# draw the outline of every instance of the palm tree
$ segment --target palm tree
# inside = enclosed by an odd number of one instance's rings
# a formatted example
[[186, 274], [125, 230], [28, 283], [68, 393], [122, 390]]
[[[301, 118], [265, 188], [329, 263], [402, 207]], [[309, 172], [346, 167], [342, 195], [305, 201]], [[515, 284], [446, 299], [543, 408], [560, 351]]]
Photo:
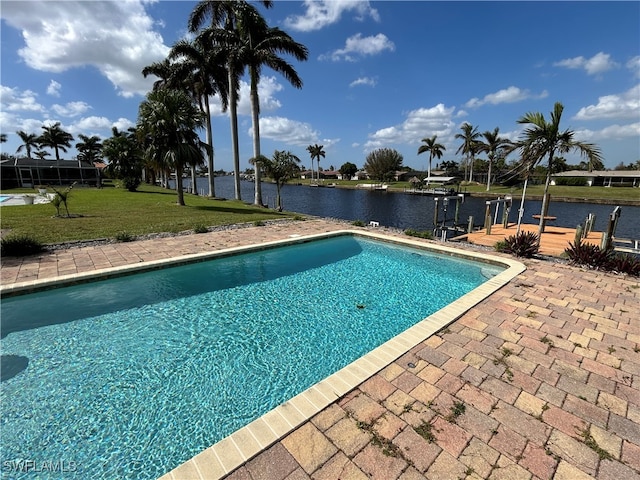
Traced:
[[592, 161], [601, 161], [601, 151], [595, 144], [581, 142], [574, 140], [575, 131], [569, 130], [560, 131], [560, 123], [564, 107], [560, 102], [556, 102], [553, 110], [550, 114], [550, 118], [548, 122], [541, 113], [527, 113], [516, 122], [527, 125], [522, 134], [522, 138], [514, 146], [520, 149], [522, 156], [522, 164], [531, 168], [543, 161], [545, 157], [548, 159], [545, 185], [538, 234], [538, 238], [543, 233], [545, 224], [545, 217], [548, 210], [548, 192], [554, 159], [556, 154], [563, 154], [573, 151], [577, 151], [584, 157]]
[[497, 127], [492, 131], [487, 131], [482, 134], [487, 142], [480, 141], [478, 151], [487, 153], [488, 161], [488, 175], [486, 191], [490, 190], [492, 170], [492, 164], [498, 153], [505, 153], [504, 148], [512, 143], [508, 140], [499, 136], [499, 127]]
[[16, 151], [18, 154], [24, 147], [27, 157], [27, 158], [31, 158], [32, 149], [38, 148], [38, 136], [35, 134], [30, 134], [20, 130], [15, 133], [19, 136], [23, 143], [20, 145]]
[[[243, 32], [246, 45], [245, 54], [243, 58], [244, 63], [248, 66], [250, 78], [250, 92], [252, 116], [254, 158], [260, 158], [259, 105], [258, 87], [262, 66], [264, 65], [281, 74], [296, 88], [302, 88], [302, 81], [293, 66], [280, 57], [278, 53], [285, 53], [301, 61], [308, 59], [308, 49], [303, 45], [296, 42], [285, 32], [277, 28], [268, 28], [265, 22], [264, 26], [259, 23], [250, 30]], [[255, 163], [255, 192], [254, 205], [262, 205], [262, 199], [260, 175], [260, 161]]]
[[0, 143], [4, 143], [8, 141], [7, 136], [5, 133], [0, 133]]
[[276, 209], [282, 212], [281, 191], [282, 186], [299, 171], [299, 167], [300, 159], [289, 151], [280, 151], [276, 150], [271, 160], [263, 157], [262, 162], [267, 175], [275, 181], [277, 190], [276, 201]]
[[226, 111], [228, 104], [228, 95], [227, 74], [225, 63], [224, 51], [220, 48], [207, 44], [206, 36], [199, 35], [193, 41], [181, 40], [173, 46], [169, 55], [169, 59], [178, 60], [178, 64], [174, 68], [178, 76], [184, 77], [190, 80], [191, 88], [201, 110], [205, 117], [205, 131], [207, 148], [207, 158], [209, 197], [215, 197], [213, 134], [212, 132], [211, 115], [209, 97], [217, 94], [221, 100], [222, 111]]
[[463, 133], [459, 133], [455, 135], [455, 138], [463, 141], [463, 143], [457, 150], [455, 154], [462, 153], [466, 156], [465, 167], [465, 179], [467, 174], [467, 167], [470, 166], [468, 181], [471, 182], [473, 177], [473, 164], [475, 161], [475, 155], [478, 150], [477, 142], [481, 134], [476, 130], [478, 129], [467, 122], [462, 124], [461, 129]]
[[118, 131], [117, 127], [112, 127], [112, 136], [104, 141], [102, 153], [109, 161], [105, 172], [111, 177], [122, 180], [123, 186], [130, 191], [136, 191], [142, 179], [142, 164], [143, 164], [141, 147], [136, 137], [135, 131], [131, 131], [127, 133]]
[[[232, 140], [234, 171], [235, 198], [241, 201], [240, 178], [240, 168], [237, 115], [239, 80], [244, 70], [244, 65], [241, 60], [242, 56], [242, 30], [251, 31], [250, 26], [264, 21], [255, 8], [243, 0], [202, 0], [196, 5], [191, 13], [188, 23], [189, 32], [195, 33], [203, 26], [207, 19], [210, 19], [210, 26], [202, 33], [208, 41], [222, 49], [227, 59], [228, 101]], [[263, 0], [261, 3], [268, 8], [272, 6], [272, 0]]]
[[189, 95], [183, 91], [171, 89], [161, 89], [148, 94], [146, 100], [142, 102], [139, 109], [138, 128], [138, 136], [145, 139], [145, 156], [161, 167], [174, 169], [176, 174], [177, 204], [185, 206], [182, 184], [182, 176], [185, 166], [193, 166], [203, 163], [203, 157], [204, 144], [200, 141], [196, 130], [201, 129], [204, 125], [205, 120], [203, 115]]
[[318, 170], [318, 182], [320, 178], [320, 169], [319, 165], [320, 157], [325, 157], [325, 152], [323, 149], [323, 145], [314, 144], [307, 147], [307, 151], [309, 152], [311, 159], [312, 164], [311, 168], [312, 174], [312, 180], [313, 178], [313, 162], [315, 158], [317, 160]]
[[76, 143], [76, 148], [79, 153], [78, 158], [79, 158], [90, 163], [101, 160], [102, 156], [102, 150], [103, 146], [100, 137], [94, 135], [94, 136], [89, 137], [83, 134], [79, 134], [78, 137], [83, 141]]
[[42, 146], [50, 148], [54, 150], [57, 162], [60, 158], [59, 151], [67, 152], [67, 148], [71, 148], [71, 143], [74, 139], [71, 134], [63, 130], [60, 126], [60, 122], [56, 122], [55, 124], [48, 126], [42, 126], [44, 132], [38, 139], [38, 143]]
[[421, 154], [425, 152], [429, 152], [428, 177], [428, 181], [430, 181], [431, 175], [431, 171], [432, 161], [433, 157], [440, 158], [442, 157], [443, 153], [446, 149], [444, 145], [436, 143], [437, 135], [432, 136], [434, 137], [428, 138], [424, 138], [421, 140], [425, 144], [420, 146], [417, 153]]

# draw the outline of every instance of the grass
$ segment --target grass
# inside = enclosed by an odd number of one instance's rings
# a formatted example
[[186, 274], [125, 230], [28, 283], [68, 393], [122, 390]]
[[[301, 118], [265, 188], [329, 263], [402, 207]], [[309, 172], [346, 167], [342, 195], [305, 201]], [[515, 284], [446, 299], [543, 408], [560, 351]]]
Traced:
[[0, 225], [2, 229], [11, 229], [10, 235], [29, 235], [45, 244], [116, 237], [124, 232], [133, 236], [155, 233], [175, 233], [193, 229], [194, 225], [216, 226], [240, 223], [251, 223], [258, 224], [267, 220], [293, 217], [289, 214], [252, 206], [236, 200], [215, 200], [184, 193], [186, 206], [177, 206], [175, 191], [142, 184], [137, 193], [118, 188], [73, 188], [68, 202], [71, 218], [55, 217], [56, 211], [52, 204], [43, 204], [1, 207]]

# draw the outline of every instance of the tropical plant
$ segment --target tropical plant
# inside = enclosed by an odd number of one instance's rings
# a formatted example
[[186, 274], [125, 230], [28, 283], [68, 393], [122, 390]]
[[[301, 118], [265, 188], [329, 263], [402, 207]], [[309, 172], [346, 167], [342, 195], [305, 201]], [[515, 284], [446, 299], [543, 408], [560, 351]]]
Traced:
[[516, 235], [512, 235], [506, 238], [502, 241], [496, 243], [495, 247], [497, 251], [513, 254], [518, 257], [530, 258], [537, 254], [539, 250], [539, 236], [532, 232], [520, 232]]
[[560, 123], [564, 107], [560, 102], [556, 102], [553, 110], [550, 114], [550, 118], [548, 122], [540, 112], [528, 113], [519, 119], [518, 123], [527, 125], [520, 140], [513, 145], [521, 151], [522, 165], [534, 166], [543, 161], [546, 156], [548, 160], [547, 170], [538, 233], [539, 237], [544, 230], [546, 213], [548, 209], [548, 193], [555, 155], [568, 153], [575, 150], [591, 161], [601, 160], [601, 154], [599, 148], [593, 144], [574, 140], [575, 132], [571, 130], [560, 131]]
[[193, 166], [203, 163], [205, 146], [198, 136], [197, 130], [202, 128], [204, 124], [203, 114], [194, 103], [192, 98], [183, 91], [167, 89], [150, 92], [140, 106], [138, 118], [138, 137], [144, 139], [144, 156], [160, 168], [170, 168], [175, 171], [176, 179], [177, 201], [178, 205], [185, 205], [183, 191], [182, 176], [185, 166]]
[[44, 133], [37, 139], [41, 147], [47, 147], [53, 149], [55, 153], [56, 160], [60, 161], [60, 151], [67, 152], [67, 148], [71, 148], [71, 143], [74, 139], [72, 135], [61, 128], [60, 122], [57, 122], [52, 125], [47, 126], [47, 125], [42, 126]]
[[320, 180], [320, 169], [319, 165], [320, 157], [325, 157], [325, 152], [323, 149], [323, 145], [314, 144], [307, 147], [307, 151], [309, 152], [311, 159], [311, 163], [312, 181], [313, 179], [313, 163], [314, 159], [317, 160], [318, 170], [318, 175], [317, 179]]
[[47, 157], [50, 156], [50, 153], [44, 150], [39, 150], [34, 153], [34, 154], [38, 159], [43, 160]]
[[208, 44], [206, 36], [199, 35], [192, 41], [182, 40], [176, 43], [170, 51], [169, 58], [178, 61], [174, 66], [174, 73], [181, 78], [186, 78], [202, 112], [205, 117], [205, 136], [208, 147], [207, 152], [208, 187], [210, 197], [215, 197], [215, 186], [213, 137], [209, 97], [217, 94], [221, 101], [222, 112], [226, 111], [228, 107], [228, 95], [227, 72], [225, 65], [224, 50]]
[[369, 175], [374, 179], [381, 181], [389, 181], [393, 179], [396, 171], [400, 170], [402, 166], [403, 157], [400, 153], [393, 149], [387, 148], [380, 148], [369, 153], [366, 158], [364, 168]]
[[437, 135], [433, 135], [435, 136], [428, 138], [424, 138], [421, 140], [424, 144], [419, 146], [417, 154], [421, 154], [429, 151], [428, 177], [428, 181], [430, 180], [431, 176], [432, 161], [433, 157], [440, 159], [446, 149], [445, 146], [439, 143], [436, 143]]
[[497, 127], [492, 131], [486, 131], [482, 134], [486, 141], [478, 141], [478, 151], [486, 153], [488, 160], [488, 174], [486, 191], [490, 190], [493, 163], [497, 156], [504, 158], [509, 151], [506, 147], [512, 143], [507, 139], [499, 137], [499, 127]]
[[65, 209], [67, 215], [65, 216], [69, 217], [71, 216], [68, 207], [68, 201], [73, 187], [76, 183], [74, 182], [73, 184], [67, 187], [63, 190], [57, 190], [55, 187], [51, 186], [52, 190], [56, 193], [52, 201], [53, 206], [56, 208], [56, 216], [60, 217], [60, 206], [63, 205]]
[[[262, 66], [266, 66], [283, 75], [294, 88], [302, 89], [302, 81], [294, 67], [278, 55], [282, 53], [289, 55], [300, 61], [308, 60], [308, 49], [303, 45], [296, 42], [285, 32], [277, 28], [272, 28], [260, 22], [252, 26], [251, 31], [242, 31], [245, 45], [242, 61], [248, 66], [250, 81], [250, 92], [252, 119], [254, 158], [260, 158], [259, 103], [258, 87]], [[262, 199], [260, 173], [260, 162], [255, 162], [255, 188], [254, 205], [262, 205]]]
[[32, 150], [38, 148], [38, 135], [29, 133], [20, 130], [15, 133], [19, 136], [23, 143], [19, 146], [15, 153], [21, 152], [24, 148], [27, 158], [31, 158]]
[[8, 141], [7, 136], [5, 133], [0, 133], [0, 143], [4, 143]]
[[[238, 93], [241, 75], [243, 74], [245, 65], [242, 58], [243, 32], [252, 32], [252, 26], [264, 24], [264, 21], [254, 6], [243, 0], [204, 0], [197, 3], [190, 15], [188, 26], [190, 33], [196, 33], [210, 19], [210, 26], [199, 34], [203, 36], [203, 40], [220, 49], [226, 58], [226, 63], [228, 86], [228, 101], [231, 130], [234, 172], [235, 199], [241, 200], [240, 177], [240, 166], [237, 113]], [[261, 3], [268, 8], [272, 6], [272, 0], [263, 0]]]
[[101, 160], [102, 156], [102, 150], [103, 146], [100, 137], [94, 135], [90, 137], [83, 134], [79, 134], [78, 137], [83, 141], [76, 143], [76, 148], [79, 152], [78, 157], [81, 160], [91, 163]]
[[10, 236], [4, 237], [0, 240], [0, 253], [2, 257], [9, 256], [15, 256], [17, 257], [31, 255], [37, 253], [39, 253], [44, 250], [43, 244], [37, 239], [31, 235], [27, 234], [11, 234]]
[[299, 170], [300, 159], [289, 151], [280, 151], [276, 150], [273, 155], [272, 159], [262, 158], [262, 163], [265, 169], [266, 174], [275, 181], [277, 190], [276, 199], [276, 207], [278, 211], [282, 211], [281, 192], [281, 188], [289, 179], [294, 177]]
[[463, 133], [459, 133], [455, 135], [455, 138], [463, 141], [462, 145], [457, 149], [456, 154], [461, 153], [465, 154], [465, 180], [467, 177], [467, 170], [469, 173], [468, 181], [471, 182], [473, 178], [473, 165], [475, 161], [475, 155], [478, 151], [478, 139], [480, 138], [480, 134], [477, 129], [477, 128], [466, 122], [460, 127]]
[[106, 173], [109, 177], [121, 180], [125, 188], [130, 191], [136, 191], [142, 180], [143, 163], [141, 147], [136, 137], [135, 130], [128, 132], [120, 132], [116, 127], [112, 127], [112, 136], [104, 141], [102, 150], [104, 157], [110, 160], [106, 168]]
[[592, 269], [604, 269], [606, 270], [614, 254], [612, 248], [602, 249], [596, 245], [579, 240], [568, 245], [570, 246], [564, 250], [572, 264], [586, 266]]

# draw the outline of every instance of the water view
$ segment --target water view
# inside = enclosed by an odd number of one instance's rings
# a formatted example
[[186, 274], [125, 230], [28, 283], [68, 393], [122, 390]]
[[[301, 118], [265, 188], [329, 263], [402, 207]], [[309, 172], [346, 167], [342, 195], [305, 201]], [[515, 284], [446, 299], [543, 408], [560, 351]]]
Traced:
[[[311, 215], [348, 220], [377, 221], [380, 225], [403, 229], [428, 230], [433, 229], [434, 210], [434, 197], [411, 195], [398, 192], [383, 192], [336, 188], [311, 188], [306, 185], [285, 185], [282, 190], [282, 203], [285, 210]], [[558, 218], [552, 225], [570, 228], [574, 228], [592, 214], [596, 216], [594, 231], [605, 231], [608, 219], [615, 206], [590, 203], [574, 203], [554, 202], [553, 197], [548, 214]], [[621, 206], [622, 212], [615, 235], [622, 238], [640, 238], [640, 206]], [[474, 225], [483, 225], [486, 199], [467, 197], [459, 209], [459, 223], [466, 225], [470, 216], [474, 216]], [[215, 178], [216, 196], [232, 199], [234, 195], [233, 176]], [[523, 223], [538, 223], [531, 216], [540, 212], [542, 202], [534, 200], [525, 200]], [[275, 184], [262, 183], [263, 202], [273, 208], [275, 204], [276, 192]], [[254, 194], [254, 183], [242, 180], [242, 199], [246, 202], [253, 202]], [[509, 217], [509, 222], [517, 222], [521, 197], [514, 197]], [[198, 191], [207, 192], [207, 178], [199, 178], [197, 182]], [[455, 211], [455, 206], [449, 204], [446, 214], [447, 223], [451, 224]], [[440, 202], [439, 221], [446, 217]], [[190, 184], [190, 179], [184, 179], [186, 189]]]

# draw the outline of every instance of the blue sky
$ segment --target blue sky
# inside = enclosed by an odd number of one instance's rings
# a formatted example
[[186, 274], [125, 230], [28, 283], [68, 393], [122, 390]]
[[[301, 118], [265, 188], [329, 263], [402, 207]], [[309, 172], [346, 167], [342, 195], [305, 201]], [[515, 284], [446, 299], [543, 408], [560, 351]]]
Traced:
[[[309, 168], [308, 144], [324, 144], [323, 169], [351, 162], [361, 168], [369, 151], [382, 147], [395, 148], [404, 155], [404, 165], [426, 170], [428, 155], [416, 155], [422, 138], [434, 136], [447, 148], [442, 160], [462, 160], [455, 152], [461, 143], [454, 138], [463, 122], [472, 123], [482, 132], [499, 127], [502, 136], [516, 140], [523, 128], [515, 121], [527, 112], [542, 112], [547, 119], [557, 100], [565, 105], [562, 127], [575, 130], [577, 139], [599, 144], [607, 168], [640, 160], [640, 2], [419, 2], [326, 1], [276, 1], [270, 10], [258, 7], [271, 25], [280, 27], [309, 49], [309, 61], [293, 63], [305, 85], [299, 91], [270, 69], [264, 69], [260, 87], [262, 153], [270, 157], [275, 149], [292, 151]], [[112, 125], [122, 129], [135, 125], [139, 105], [154, 80], [141, 77], [142, 67], [164, 58], [172, 44], [186, 35], [187, 19], [196, 2], [186, 1], [1, 1], [0, 129], [10, 140], [1, 146], [3, 152], [14, 153], [20, 144], [17, 130], [40, 134], [42, 124], [59, 121], [70, 133], [110, 137]], [[214, 108], [213, 120], [216, 169], [233, 170], [228, 116]], [[243, 83], [239, 108], [241, 169], [247, 168], [252, 152], [248, 85]], [[581, 159], [567, 155], [570, 164]], [[76, 155], [74, 148], [64, 158]]]

